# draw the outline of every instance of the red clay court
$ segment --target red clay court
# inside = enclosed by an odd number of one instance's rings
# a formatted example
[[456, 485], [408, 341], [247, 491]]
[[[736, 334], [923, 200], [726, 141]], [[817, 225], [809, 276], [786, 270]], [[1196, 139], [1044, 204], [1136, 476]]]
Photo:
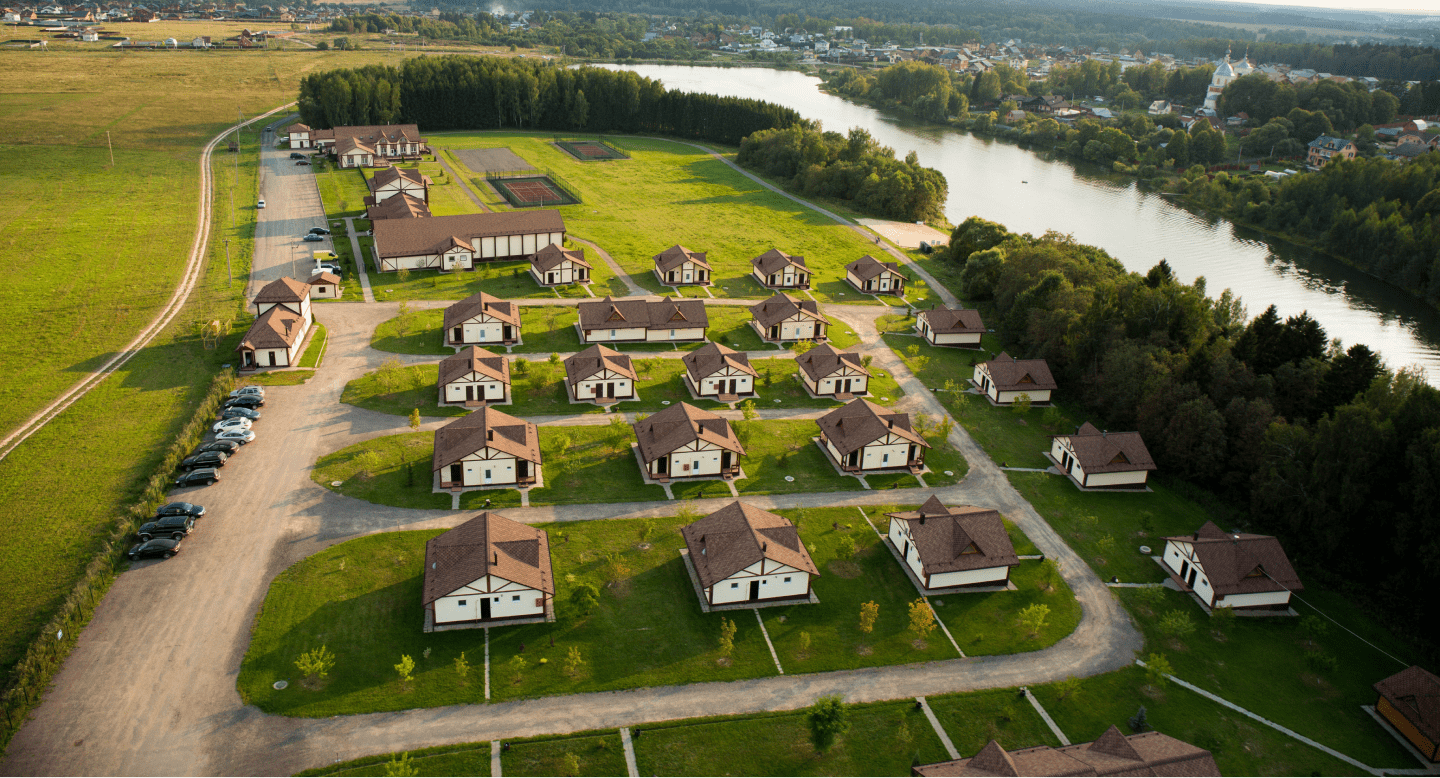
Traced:
[[555, 145], [578, 159], [588, 161], [601, 160], [624, 159], [629, 158], [622, 152], [603, 141], [578, 140], [568, 141], [556, 140]]
[[580, 202], [545, 176], [523, 178], [489, 179], [492, 185], [514, 207], [573, 204]]

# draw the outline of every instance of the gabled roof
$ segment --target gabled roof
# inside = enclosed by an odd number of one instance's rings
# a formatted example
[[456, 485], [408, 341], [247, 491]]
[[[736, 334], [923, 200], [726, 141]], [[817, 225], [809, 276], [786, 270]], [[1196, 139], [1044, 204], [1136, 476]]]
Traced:
[[940, 307], [930, 309], [919, 312], [918, 317], [927, 320], [932, 330], [938, 334], [965, 334], [984, 333], [986, 329], [978, 311], [971, 309]]
[[554, 268], [567, 260], [581, 267], [591, 268], [590, 264], [584, 257], [584, 249], [566, 249], [557, 244], [549, 244], [537, 251], [531, 258], [531, 264], [539, 272], [545, 272]]
[[1208, 521], [1193, 535], [1168, 537], [1167, 540], [1190, 544], [1213, 590], [1220, 595], [1290, 590], [1295, 591], [1303, 590], [1300, 580], [1278, 540], [1272, 536], [1243, 533], [1226, 533], [1212, 522]]
[[297, 123], [289, 126], [286, 130], [287, 133], [293, 133], [297, 132], [304, 133], [308, 133], [311, 128], [303, 123]]
[[510, 384], [509, 360], [505, 357], [474, 346], [470, 346], [440, 361], [439, 368], [439, 385], [444, 386], [461, 377], [474, 372], [486, 377]]
[[580, 302], [578, 306], [579, 322], [582, 330], [634, 328], [640, 327], [656, 330], [662, 329], [708, 327], [708, 314], [704, 304], [701, 300], [663, 298], [657, 302], [640, 298], [612, 298], [608, 296], [600, 300]]
[[463, 322], [482, 315], [487, 315], [518, 327], [521, 323], [520, 319], [519, 306], [513, 302], [499, 299], [484, 292], [478, 292], [446, 308], [443, 319], [445, 329], [449, 329]]
[[338, 286], [341, 280], [337, 275], [327, 271], [321, 271], [311, 276], [308, 280], [308, 285], [312, 286], [321, 284], [336, 285]]
[[911, 428], [908, 414], [891, 411], [862, 398], [858, 398], [816, 420], [817, 424], [830, 442], [841, 455], [846, 455], [888, 435], [893, 434], [929, 449], [929, 443]]
[[1440, 741], [1440, 677], [1418, 666], [1412, 666], [1373, 685], [1376, 692], [1393, 706], [1424, 736], [1432, 742]]
[[509, 415], [487, 406], [479, 409], [435, 431], [433, 470], [438, 470], [487, 447], [530, 462], [538, 463], [542, 462], [536, 425]]
[[553, 595], [555, 591], [547, 533], [491, 512], [483, 512], [459, 526], [427, 541], [426, 546], [423, 603], [428, 604], [489, 574]]
[[1220, 772], [1210, 752], [1161, 733], [1153, 731], [1125, 736], [1113, 725], [1094, 742], [1060, 747], [1039, 746], [1007, 752], [993, 739], [973, 757], [915, 767], [913, 771], [916, 775], [937, 777], [962, 776], [1219, 776]]
[[800, 370], [813, 380], [818, 380], [836, 372], [843, 364], [868, 376], [870, 372], [863, 365], [860, 355], [855, 352], [842, 352], [827, 343], [815, 347], [795, 358]]
[[707, 269], [711, 268], [706, 259], [706, 252], [694, 252], [682, 246], [677, 244], [652, 257], [657, 269], [663, 272], [676, 268], [688, 261]]
[[801, 300], [783, 292], [779, 292], [770, 298], [750, 307], [750, 311], [755, 321], [764, 329], [796, 316], [822, 322], [826, 321], [818, 309], [818, 303], [813, 300]]
[[709, 588], [760, 561], [766, 559], [818, 576], [818, 570], [799, 537], [798, 531], [790, 521], [780, 516], [737, 501], [681, 529], [692, 561], [703, 588]]
[[340, 126], [329, 129], [314, 130], [313, 135], [314, 139], [356, 139], [370, 143], [381, 141], [397, 142], [405, 140], [412, 141], [422, 141], [417, 125], [413, 124], [392, 124], [385, 125]]
[[1074, 434], [1051, 437], [1067, 439], [1085, 473], [1130, 472], [1144, 470], [1148, 471], [1157, 469], [1138, 432], [1103, 432], [1087, 421]]
[[728, 422], [720, 416], [681, 402], [633, 424], [642, 459], [647, 464], [692, 442], [703, 441], [743, 455], [745, 451]]
[[283, 277], [266, 285], [261, 289], [252, 302], [253, 304], [272, 303], [298, 303], [307, 298], [309, 293], [308, 284], [288, 277]]
[[861, 280], [867, 280], [877, 276], [883, 271], [888, 270], [894, 275], [904, 278], [909, 278], [898, 271], [898, 263], [892, 262], [882, 262], [870, 255], [866, 255], [847, 265], [846, 270]]
[[682, 360], [692, 380], [697, 381], [712, 375], [727, 366], [739, 370], [752, 376], [758, 376], [758, 372], [750, 365], [747, 355], [711, 341], [700, 348], [685, 354]]
[[993, 383], [999, 391], [1050, 390], [1058, 389], [1058, 385], [1049, 370], [1045, 359], [1018, 360], [1002, 351], [996, 358], [983, 363]]
[[1020, 561], [998, 511], [974, 506], [947, 507], [933, 494], [917, 511], [891, 513], [886, 515], [907, 523], [924, 572], [930, 574], [1018, 565]]
[[1325, 135], [1321, 135], [1307, 145], [1313, 148], [1321, 148], [1329, 150], [1342, 150], [1354, 144], [1347, 139]]
[[565, 231], [564, 221], [559, 211], [536, 209], [523, 211], [509, 211], [439, 216], [423, 219], [388, 219], [371, 224], [376, 247], [381, 257], [414, 256], [442, 253], [435, 247], [455, 235], [472, 242], [479, 238], [506, 235], [560, 233]]
[[337, 139], [334, 150], [338, 157], [357, 152], [373, 155], [376, 153], [374, 147], [358, 139], [349, 137]]
[[630, 357], [599, 344], [595, 344], [579, 352], [564, 360], [564, 365], [567, 381], [572, 386], [578, 382], [607, 369], [634, 380], [638, 378]]
[[305, 322], [303, 317], [286, 308], [276, 306], [267, 310], [255, 320], [235, 350], [250, 349], [287, 349], [294, 346], [303, 333]]
[[398, 181], [406, 182], [420, 186], [427, 187], [434, 182], [428, 177], [420, 173], [418, 169], [408, 168], [399, 168], [391, 166], [378, 170], [367, 182], [370, 191], [374, 192], [383, 186]]
[[752, 264], [762, 275], [766, 276], [781, 271], [787, 267], [792, 267], [809, 272], [804, 256], [789, 255], [777, 249], [773, 249], [752, 259]]
[[373, 221], [406, 218], [424, 218], [432, 215], [427, 202], [408, 193], [401, 193], [387, 198], [377, 205], [367, 206], [367, 218]]

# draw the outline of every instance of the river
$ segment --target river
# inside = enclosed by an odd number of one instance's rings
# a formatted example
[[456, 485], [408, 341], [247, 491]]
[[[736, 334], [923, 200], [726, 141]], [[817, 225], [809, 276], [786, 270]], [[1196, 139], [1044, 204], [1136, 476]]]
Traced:
[[820, 79], [798, 72], [771, 69], [640, 65], [625, 68], [682, 90], [761, 99], [787, 106], [837, 132], [859, 125], [902, 157], [913, 150], [923, 165], [939, 169], [950, 183], [945, 215], [955, 224], [974, 214], [1004, 225], [1012, 231], [1039, 234], [1049, 229], [1073, 235], [1080, 242], [1102, 247], [1131, 270], [1143, 272], [1165, 258], [1181, 280], [1204, 276], [1211, 296], [1229, 288], [1242, 297], [1252, 317], [1274, 303], [1282, 318], [1306, 310], [1334, 337], [1347, 344], [1364, 343], [1381, 355], [1391, 368], [1421, 365], [1432, 382], [1440, 380], [1440, 314], [1422, 302], [1336, 260], [1281, 241], [1272, 240], [1223, 219], [1201, 216], [1098, 168], [1091, 172], [1006, 142], [976, 137], [962, 131], [903, 120], [819, 91]]

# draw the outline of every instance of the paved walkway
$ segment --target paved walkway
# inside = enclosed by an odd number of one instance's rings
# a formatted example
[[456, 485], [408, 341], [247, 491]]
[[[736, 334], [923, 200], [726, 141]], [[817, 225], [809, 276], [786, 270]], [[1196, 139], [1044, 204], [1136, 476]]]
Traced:
[[355, 217], [346, 217], [344, 221], [351, 246], [358, 279], [361, 284], [363, 301], [367, 303], [376, 303], [368, 276], [366, 266], [368, 259], [362, 252], [354, 223]]
[[651, 292], [636, 284], [632, 278], [611, 255], [597, 244], [569, 234], [569, 240], [590, 248], [601, 260], [605, 262], [615, 276], [626, 286], [628, 296], [655, 296]]

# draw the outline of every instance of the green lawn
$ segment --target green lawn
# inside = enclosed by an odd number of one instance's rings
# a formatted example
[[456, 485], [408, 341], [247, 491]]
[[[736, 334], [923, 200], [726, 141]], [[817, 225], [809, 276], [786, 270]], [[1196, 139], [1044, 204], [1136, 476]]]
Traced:
[[[502, 752], [501, 762], [502, 774], [508, 776], [571, 776], [566, 758], [573, 754], [581, 776], [628, 776], [622, 741], [618, 730], [598, 731], [504, 741], [510, 749]], [[478, 774], [488, 776], [490, 772]]]
[[323, 324], [315, 323], [311, 339], [302, 356], [298, 366], [308, 368], [315, 368], [319, 366], [328, 342], [326, 329]]
[[1040, 746], [1060, 747], [1060, 743], [1031, 704], [1014, 688], [926, 697], [928, 705], [962, 756], [973, 756], [991, 740], [997, 741], [1004, 749], [1011, 750]]
[[[747, 452], [741, 463], [747, 478], [735, 483], [741, 494], [781, 494], [803, 492], [830, 492], [859, 490], [863, 488], [857, 478], [838, 474], [825, 455], [811, 439], [819, 435], [819, 428], [812, 420], [780, 421], [733, 422], [735, 430]], [[680, 499], [679, 487], [672, 487]]]
[[[406, 752], [411, 762], [419, 771], [419, 775], [440, 776], [491, 776], [490, 743], [480, 742], [433, 747]], [[299, 772], [298, 776], [331, 776], [384, 777], [389, 775], [387, 765], [393, 759], [398, 758], [399, 754], [383, 754], [369, 756]]]
[[367, 177], [362, 170], [351, 168], [338, 168], [327, 161], [312, 165], [324, 209], [329, 220], [336, 220], [346, 217], [360, 217], [365, 215], [365, 207], [364, 200], [370, 193], [366, 183]]
[[[449, 494], [433, 494], [433, 472], [431, 468], [434, 434], [430, 432], [417, 432], [379, 437], [321, 457], [311, 472], [312, 479], [325, 487], [344, 495], [379, 504], [410, 508], [449, 509], [451, 502]], [[509, 495], [509, 491], [497, 490], [486, 493], [497, 496]], [[337, 481], [342, 483], [338, 486], [331, 485]]]
[[[371, 273], [372, 291], [377, 301], [420, 300], [460, 300], [482, 290], [502, 299], [542, 299], [560, 296], [585, 296], [584, 287], [561, 287], [557, 296], [557, 289], [539, 286], [529, 272], [529, 261], [481, 262], [474, 271], [407, 270], [404, 278], [397, 272]], [[605, 263], [586, 248], [587, 257], [592, 261], [591, 288], [596, 296], [625, 296], [626, 288]], [[566, 242], [567, 248], [580, 248], [577, 244]]]
[[245, 378], [244, 383], [267, 386], [278, 386], [299, 385], [304, 383], [314, 376], [315, 370], [283, 370], [258, 373]]

